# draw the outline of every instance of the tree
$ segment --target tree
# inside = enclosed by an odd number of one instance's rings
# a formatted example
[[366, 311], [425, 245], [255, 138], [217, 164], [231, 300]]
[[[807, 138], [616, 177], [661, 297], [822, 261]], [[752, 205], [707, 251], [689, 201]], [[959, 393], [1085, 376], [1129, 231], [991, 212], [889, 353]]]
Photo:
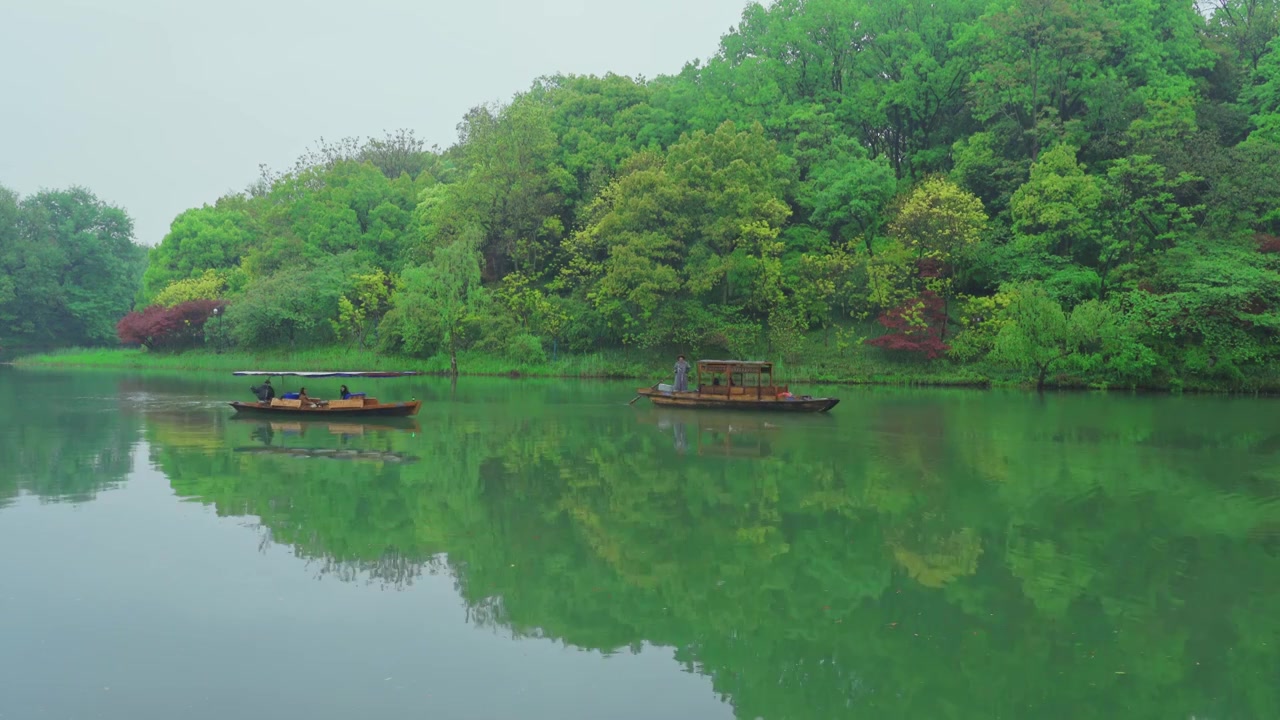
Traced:
[[419, 209], [420, 221], [427, 231], [429, 248], [447, 245], [478, 229], [481, 234], [479, 249], [485, 259], [485, 277], [495, 281], [511, 270], [537, 274], [545, 270], [545, 264], [563, 237], [567, 219], [562, 217], [566, 195], [573, 191], [574, 179], [556, 160], [556, 138], [552, 130], [550, 108], [537, 97], [525, 96], [503, 107], [478, 106], [469, 111], [459, 126], [459, 145], [466, 174], [462, 181], [442, 188], [425, 200]]
[[1003, 323], [996, 337], [992, 355], [994, 360], [1035, 374], [1037, 390], [1043, 390], [1048, 372], [1058, 363], [1074, 356], [1098, 353], [1115, 332], [1117, 319], [1107, 306], [1096, 300], [1083, 302], [1068, 314], [1054, 298], [1038, 285], [1024, 284], [1013, 289], [1009, 304], [1003, 313]]
[[177, 216], [171, 224], [169, 233], [150, 252], [138, 297], [139, 305], [151, 304], [162, 290], [177, 281], [199, 277], [207, 271], [228, 271], [238, 268], [261, 233], [254, 215], [256, 209], [242, 197], [228, 196], [218, 200], [213, 206], [207, 205], [185, 211]]
[[685, 299], [739, 307], [765, 323], [783, 298], [780, 231], [790, 211], [781, 196], [787, 184], [790, 165], [758, 125], [742, 131], [728, 121], [711, 133], [699, 131], [683, 138], [665, 155], [644, 152], [633, 157], [618, 176], [584, 211], [584, 227], [566, 242], [567, 258], [559, 282], [583, 293], [608, 320], [617, 340], [628, 346], [692, 342], [701, 330], [683, 311]]
[[230, 334], [240, 346], [250, 348], [314, 346], [333, 339], [331, 321], [339, 317], [339, 301], [346, 289], [347, 276], [345, 270], [350, 258], [339, 254], [312, 268], [300, 267], [284, 269], [273, 275], [253, 280], [231, 303], [226, 314]]
[[479, 230], [473, 230], [468, 235], [436, 249], [430, 263], [404, 269], [392, 298], [393, 309], [383, 321], [390, 331], [397, 335], [403, 347], [411, 352], [421, 352], [438, 342], [440, 348], [449, 354], [451, 375], [458, 375], [457, 353], [464, 343], [467, 321], [481, 312], [489, 304], [489, 295], [482, 285], [480, 266], [482, 259], [479, 250], [483, 235]]
[[892, 234], [916, 252], [918, 258], [931, 258], [946, 264], [962, 260], [965, 254], [977, 244], [986, 225], [987, 219], [982, 202], [975, 196], [944, 177], [933, 177], [922, 182], [911, 194], [902, 206], [890, 228]]
[[1088, 175], [1076, 161], [1076, 149], [1067, 145], [1057, 145], [1041, 155], [1032, 166], [1030, 179], [1014, 193], [1011, 204], [1011, 213], [1019, 251], [1032, 256], [1057, 256], [1071, 260], [1088, 259], [1090, 251], [1096, 251], [1101, 233], [1099, 207], [1103, 198], [1096, 179]]
[[948, 321], [943, 300], [936, 293], [926, 290], [922, 294], [888, 310], [879, 320], [882, 325], [893, 332], [866, 340], [866, 344], [889, 350], [920, 354], [931, 360], [941, 357], [949, 348], [945, 341], [945, 329]]
[[[890, 227], [891, 233], [908, 249], [914, 252], [918, 286], [942, 301], [941, 312], [944, 318], [949, 314], [949, 305], [956, 276], [981, 238], [987, 223], [987, 218], [981, 202], [976, 196], [943, 177], [933, 177], [922, 182], [905, 201]], [[936, 325], [940, 333], [940, 340], [945, 340], [947, 325], [944, 321]]]
[[369, 334], [374, 331], [387, 311], [391, 292], [394, 287], [395, 279], [378, 268], [371, 272], [353, 274], [349, 279], [349, 289], [338, 298], [338, 318], [330, 322], [337, 339], [355, 343], [361, 347], [365, 347]]
[[1214, 0], [1204, 4], [1211, 8], [1209, 23], [1210, 32], [1226, 40], [1235, 52], [1243, 71], [1257, 70], [1265, 57], [1269, 55], [1269, 45], [1280, 33], [1280, 4], [1273, 0]]
[[132, 241], [133, 222], [122, 209], [104, 203], [85, 188], [42, 192], [18, 201], [16, 195], [0, 188], [0, 279], [0, 336], [0, 341], [56, 345], [97, 345], [113, 341], [115, 322], [128, 311], [143, 268], [144, 251]]
[[1088, 107], [1086, 97], [1103, 83], [1106, 76], [1102, 61], [1107, 53], [1103, 34], [1111, 31], [1108, 20], [1095, 0], [1020, 0], [992, 5], [979, 25], [972, 30], [980, 64], [969, 79], [970, 106], [978, 120], [1004, 126], [1032, 160], [1037, 159], [1041, 147], [1068, 132], [1068, 126], [1076, 125]]

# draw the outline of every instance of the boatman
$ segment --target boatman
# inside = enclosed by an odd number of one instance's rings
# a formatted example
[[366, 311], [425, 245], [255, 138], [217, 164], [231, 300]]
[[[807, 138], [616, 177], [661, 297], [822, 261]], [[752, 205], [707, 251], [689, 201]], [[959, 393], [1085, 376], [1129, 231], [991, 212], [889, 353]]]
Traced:
[[275, 392], [269, 377], [260, 385], [251, 387], [251, 391], [256, 395], [260, 402], [268, 402], [275, 397]]
[[679, 355], [676, 363], [674, 367], [675, 376], [674, 389], [675, 392], [688, 392], [688, 374], [690, 366], [686, 361], [684, 355]]

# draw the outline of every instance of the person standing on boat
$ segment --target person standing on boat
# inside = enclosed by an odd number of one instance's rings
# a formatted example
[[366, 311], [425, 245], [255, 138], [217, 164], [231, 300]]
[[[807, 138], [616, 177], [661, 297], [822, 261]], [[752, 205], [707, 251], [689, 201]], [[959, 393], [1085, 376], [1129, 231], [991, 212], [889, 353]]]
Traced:
[[275, 397], [275, 392], [269, 377], [260, 385], [251, 387], [251, 391], [257, 396], [260, 402], [268, 402]]
[[679, 355], [676, 363], [674, 367], [675, 378], [674, 387], [674, 392], [688, 392], [688, 375], [690, 366], [683, 355]]

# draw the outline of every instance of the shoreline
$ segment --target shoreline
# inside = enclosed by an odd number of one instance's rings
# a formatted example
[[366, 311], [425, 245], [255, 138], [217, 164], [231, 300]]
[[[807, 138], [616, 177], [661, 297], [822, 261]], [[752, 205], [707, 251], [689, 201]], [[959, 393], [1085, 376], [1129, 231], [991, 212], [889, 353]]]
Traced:
[[[162, 372], [199, 372], [203, 373], [230, 372], [252, 368], [220, 363], [215, 364], [163, 362], [140, 362], [124, 358], [120, 363], [84, 361], [72, 355], [63, 359], [44, 356], [27, 356], [0, 363], [19, 368], [95, 369], [108, 370], [136, 370]], [[995, 383], [988, 377], [947, 378], [943, 376], [923, 377], [871, 377], [836, 379], [791, 371], [787, 383], [798, 383], [849, 386], [947, 387], [954, 388], [987, 389], [994, 387], [1020, 387], [1015, 383]], [[628, 380], [643, 381], [652, 376], [623, 371], [585, 372], [564, 372], [517, 369], [502, 371], [466, 371], [460, 362], [458, 377], [619, 381]], [[298, 372], [332, 370], [331, 364], [302, 361], [278, 356], [260, 359], [259, 363], [281, 366], [291, 363]], [[384, 361], [376, 364], [384, 367], [364, 366], [364, 370], [403, 369], [417, 369], [413, 366], [423, 364], [420, 360], [382, 356]], [[419, 369], [420, 377], [447, 378], [452, 376], [447, 370]]]
[[[219, 353], [195, 351], [171, 355], [153, 355], [139, 350], [111, 348], [107, 349], [72, 349], [14, 358], [1, 364], [22, 368], [133, 370], [161, 372], [230, 372], [267, 366], [288, 367], [298, 371], [323, 371], [346, 367], [367, 370], [417, 370], [423, 377], [450, 378], [449, 370], [438, 367], [439, 358], [423, 359], [376, 355], [367, 351], [336, 350], [275, 353]], [[533, 366], [493, 357], [460, 357], [458, 377], [619, 381], [662, 377], [644, 370], [664, 366], [657, 358], [628, 358], [601, 354], [564, 357]], [[976, 369], [957, 368], [955, 374], [874, 372], [859, 376], [853, 373], [838, 378], [839, 369], [799, 365], [789, 368], [783, 363], [775, 363], [788, 383], [856, 387], [894, 387], [967, 389], [980, 390], [1003, 389], [1037, 392], [1032, 382], [1016, 377], [995, 378]], [[1256, 388], [1225, 388], [1196, 383], [1175, 387], [1096, 387], [1074, 378], [1046, 384], [1045, 391], [1099, 392], [1150, 395], [1207, 394], [1233, 396], [1274, 397], [1280, 394], [1280, 383]]]

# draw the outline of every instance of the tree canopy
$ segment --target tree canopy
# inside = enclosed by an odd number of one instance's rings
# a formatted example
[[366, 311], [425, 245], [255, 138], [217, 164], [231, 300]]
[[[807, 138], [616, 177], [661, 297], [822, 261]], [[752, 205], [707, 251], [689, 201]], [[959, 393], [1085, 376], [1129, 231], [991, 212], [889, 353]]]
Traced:
[[[962, 339], [984, 320], [963, 313], [1019, 283], [1038, 283], [1065, 312], [1096, 300], [1131, 326], [1159, 317], [1187, 327], [1177, 310], [1231, 297], [1231, 310], [1201, 315], [1198, 330], [1136, 337], [1155, 359], [1142, 374], [1066, 363], [1060, 369], [1080, 382], [1165, 386], [1181, 381], [1256, 387], [1274, 374], [1280, 351], [1274, 300], [1265, 283], [1280, 264], [1280, 184], [1273, 169], [1280, 160], [1280, 5], [1228, 0], [1199, 8], [1188, 0], [873, 3], [862, 0], [780, 0], [747, 6], [711, 58], [654, 80], [612, 76], [543, 76], [505, 103], [477, 106], [463, 116], [454, 145], [428, 148], [408, 132], [322, 144], [284, 172], [265, 171], [251, 187], [182, 213], [150, 257], [137, 299], [141, 305], [193, 298], [182, 282], [217, 274], [230, 323], [238, 322], [236, 302], [275, 278], [307, 273], [342, 255], [345, 288], [358, 286], [354, 276], [385, 272], [390, 288], [404, 271], [458, 259], [444, 249], [464, 239], [475, 247], [481, 282], [493, 298], [471, 330], [478, 347], [558, 343], [575, 352], [622, 348], [813, 357], [831, 353], [831, 335], [865, 338], [857, 356], [884, 362], [984, 363], [989, 343]], [[352, 332], [352, 310], [331, 302], [317, 324], [348, 329], [308, 334], [230, 332], [247, 343], [382, 343], [377, 320], [404, 323], [392, 297]], [[899, 342], [906, 327], [932, 299], [931, 342]], [[412, 343], [423, 352], [443, 352], [438, 343]], [[1203, 281], [1211, 264], [1220, 279]], [[1217, 338], [1234, 337], [1230, 353]]]
[[24, 198], [0, 185], [0, 346], [11, 345], [36, 347], [106, 344], [114, 339], [116, 322], [132, 308], [133, 296], [144, 267], [145, 251], [133, 242], [133, 222], [123, 209], [106, 204], [84, 188], [46, 191]]

